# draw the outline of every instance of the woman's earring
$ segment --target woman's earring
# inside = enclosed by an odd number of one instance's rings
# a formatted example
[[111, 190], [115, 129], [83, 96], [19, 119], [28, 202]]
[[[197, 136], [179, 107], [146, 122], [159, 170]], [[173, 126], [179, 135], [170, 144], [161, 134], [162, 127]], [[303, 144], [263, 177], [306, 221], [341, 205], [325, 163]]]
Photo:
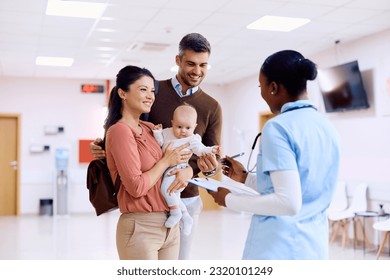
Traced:
[[272, 90], [271, 95], [274, 95], [274, 92]]

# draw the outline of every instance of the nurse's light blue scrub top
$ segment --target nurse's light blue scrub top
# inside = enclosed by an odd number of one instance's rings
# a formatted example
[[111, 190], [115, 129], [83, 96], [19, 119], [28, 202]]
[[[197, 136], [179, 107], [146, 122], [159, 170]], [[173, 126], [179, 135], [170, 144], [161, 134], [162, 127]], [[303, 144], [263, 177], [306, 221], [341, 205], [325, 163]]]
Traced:
[[[338, 177], [339, 161], [340, 156], [338, 135], [328, 120], [312, 107], [307, 107], [310, 103], [306, 99], [294, 102], [287, 103], [283, 106], [279, 115], [269, 120], [263, 128], [259, 154], [257, 160], [257, 183], [258, 191], [262, 194], [268, 194], [274, 192], [270, 177], [270, 171], [283, 170], [298, 170], [301, 182], [302, 200], [302, 207], [296, 216], [271, 216], [253, 215], [244, 250], [243, 259], [281, 259], [285, 260], [296, 259], [302, 260], [309, 259], [328, 259], [328, 221], [326, 212], [331, 200]], [[298, 107], [306, 108], [295, 109]]]

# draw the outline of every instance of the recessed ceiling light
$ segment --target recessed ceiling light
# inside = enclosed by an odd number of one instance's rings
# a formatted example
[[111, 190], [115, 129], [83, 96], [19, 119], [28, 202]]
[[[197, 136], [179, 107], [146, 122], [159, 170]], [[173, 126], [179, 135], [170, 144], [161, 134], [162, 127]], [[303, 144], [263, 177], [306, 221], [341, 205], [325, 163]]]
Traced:
[[97, 28], [96, 31], [103, 32], [116, 32], [116, 30], [115, 29], [105, 28]]
[[289, 32], [310, 22], [310, 19], [304, 18], [281, 17], [279, 16], [267, 16], [269, 15], [262, 17], [254, 22], [248, 25], [247, 28], [250, 29], [260, 30], [273, 31]]
[[112, 42], [113, 40], [109, 38], [100, 38], [99, 41], [104, 42]]
[[99, 54], [99, 57], [106, 58], [111, 58], [112, 56], [112, 54], [106, 53], [103, 53]]
[[54, 57], [38, 56], [36, 59], [36, 65], [51, 66], [58, 66], [69, 67], [73, 65], [74, 60], [73, 58], [65, 57]]
[[105, 16], [107, 17], [103, 17], [99, 18], [102, 20], [113, 21], [117, 19], [113, 17], [109, 17]]
[[[178, 67], [179, 66], [175, 65], [171, 67], [170, 70], [172, 72], [177, 73], [178, 71]], [[212, 66], [209, 64], [207, 64], [207, 70], [211, 69]]]
[[95, 19], [100, 17], [104, 11], [106, 7], [105, 3], [84, 2], [76, 1], [70, 1], [52, 0], [48, 0], [46, 11], [46, 15], [59, 16], [73, 17], [84, 18], [88, 18]]
[[112, 47], [97, 47], [96, 49], [100, 51], [113, 51], [116, 49]]

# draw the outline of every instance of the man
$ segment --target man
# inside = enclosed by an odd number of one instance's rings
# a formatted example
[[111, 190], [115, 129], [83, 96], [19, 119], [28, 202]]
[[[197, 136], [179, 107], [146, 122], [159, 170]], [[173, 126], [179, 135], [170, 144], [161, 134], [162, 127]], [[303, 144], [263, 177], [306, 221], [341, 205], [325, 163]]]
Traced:
[[[208, 61], [211, 51], [210, 44], [207, 39], [200, 34], [196, 33], [190, 33], [183, 37], [179, 44], [179, 52], [176, 58], [176, 63], [178, 67], [178, 74], [171, 79], [159, 81], [155, 101], [146, 119], [155, 124], [162, 124], [163, 127], [170, 127], [174, 110], [180, 105], [184, 103], [192, 105], [197, 111], [198, 115], [197, 126], [195, 132], [201, 136], [204, 145], [209, 146], [220, 145], [221, 140], [222, 118], [222, 113], [220, 105], [216, 100], [205, 93], [199, 86], [207, 74]], [[181, 197], [188, 210], [193, 220], [192, 234], [188, 235], [181, 234], [180, 249], [179, 259], [184, 260], [189, 258], [192, 240], [203, 204], [199, 195], [199, 191], [197, 186], [189, 184], [181, 193]], [[195, 176], [201, 171], [206, 176], [213, 176], [216, 172], [218, 162], [214, 155], [209, 154], [199, 158], [194, 155], [189, 162]], [[96, 145], [100, 139], [98, 139], [90, 145], [91, 153], [97, 158], [105, 156], [99, 145]], [[180, 176], [176, 174], [176, 180], [180, 180]]]

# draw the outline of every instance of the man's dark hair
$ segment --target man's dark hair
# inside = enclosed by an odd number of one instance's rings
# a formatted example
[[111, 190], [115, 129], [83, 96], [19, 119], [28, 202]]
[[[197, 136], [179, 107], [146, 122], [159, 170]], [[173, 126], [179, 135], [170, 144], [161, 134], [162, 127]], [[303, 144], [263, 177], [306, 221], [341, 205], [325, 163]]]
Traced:
[[199, 53], [204, 52], [211, 53], [211, 47], [209, 42], [205, 37], [198, 33], [191, 33], [189, 34], [188, 34], [182, 38], [179, 44], [179, 56], [183, 55], [185, 50], [190, 50]]

